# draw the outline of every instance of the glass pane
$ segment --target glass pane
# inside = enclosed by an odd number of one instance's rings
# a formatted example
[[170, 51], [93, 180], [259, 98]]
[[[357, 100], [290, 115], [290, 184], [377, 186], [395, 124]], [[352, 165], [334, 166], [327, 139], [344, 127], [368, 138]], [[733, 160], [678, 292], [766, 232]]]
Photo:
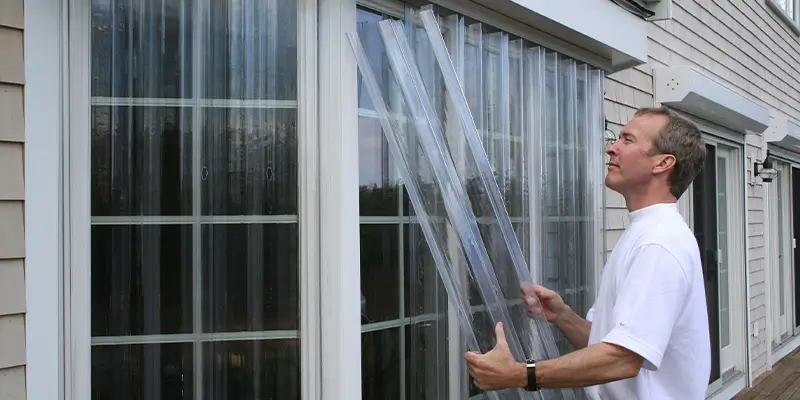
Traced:
[[[779, 296], [779, 314], [782, 318], [785, 314], [786, 301], [785, 300], [786, 286], [785, 282], [786, 278], [785, 273], [785, 267], [786, 261], [783, 252], [784, 233], [783, 229], [779, 228], [776, 243], [778, 243], [779, 260], [778, 269], [778, 280], [779, 286], [778, 290]], [[784, 185], [783, 179], [784, 179], [783, 175], [779, 173], [774, 183], [778, 191], [777, 193], [778, 209], [778, 223], [786, 221], [788, 217], [784, 212], [784, 200], [781, 195], [783, 194], [782, 189]]]
[[445, 318], [448, 306], [447, 294], [440, 279], [432, 256], [419, 224], [413, 223], [404, 225], [404, 282], [405, 286], [404, 295], [405, 302], [404, 309], [405, 315], [416, 321], [420, 318], [427, 320], [434, 317]]
[[165, 344], [95, 346], [91, 350], [92, 366], [92, 400], [148, 400], [157, 399], [194, 400], [193, 355], [193, 347], [191, 343], [171, 343]]
[[92, 174], [92, 216], [167, 215], [187, 215], [192, 213], [192, 112], [189, 108], [123, 107], [97, 106], [92, 108], [92, 136], [91, 140]]
[[296, 224], [216, 224], [203, 226], [202, 232], [203, 282], [203, 328], [205, 332], [232, 332], [278, 330], [297, 330], [299, 325], [299, 279], [298, 256], [298, 230]]
[[92, 96], [110, 97], [165, 98], [189, 98], [193, 96], [192, 84], [194, 63], [192, 59], [194, 22], [192, 18], [195, 4], [193, 0], [92, 0], [92, 60], [91, 64], [92, 78]]
[[366, 324], [380, 322], [399, 318], [400, 306], [400, 284], [401, 272], [399, 267], [404, 255], [400, 253], [405, 248], [400, 241], [400, 234], [401, 225], [372, 225], [362, 224], [360, 228], [361, 245], [361, 288], [363, 296], [362, 313], [362, 323]]
[[209, 2], [204, 9], [202, 45], [203, 85], [203, 97], [218, 99], [264, 100], [297, 100], [297, 11], [296, 0], [217, 0]]
[[[406, 364], [405, 368], [406, 380], [406, 399], [433, 400], [453, 398], [448, 393], [449, 368], [463, 368], [463, 364], [450, 365], [448, 339], [447, 319], [423, 321], [406, 326], [404, 330], [406, 346]], [[461, 377], [466, 381], [467, 373], [464, 368]], [[455, 346], [451, 351], [460, 356]], [[452, 396], [456, 398], [464, 398], [457, 396]], [[456, 346], [456, 342], [451, 345]]]
[[405, 192], [399, 179], [395, 177], [394, 170], [395, 166], [392, 158], [389, 153], [389, 147], [384, 137], [380, 123], [376, 117], [359, 116], [359, 148], [360, 216], [393, 216], [402, 215], [402, 209], [407, 207], [405, 199], [400, 197]]
[[92, 268], [91, 276], [92, 286], [92, 336], [109, 336], [167, 334], [192, 332], [192, 262], [193, 258], [191, 225], [169, 225], [97, 226], [91, 228]]
[[256, 341], [228, 341], [203, 343], [203, 400], [229, 399], [300, 399], [300, 377], [299, 342], [295, 339], [273, 339]]
[[719, 300], [720, 324], [720, 346], [724, 348], [730, 344], [730, 316], [729, 293], [730, 289], [729, 282], [729, 266], [728, 223], [727, 163], [727, 158], [723, 157], [717, 157], [717, 194], [718, 216], [718, 243], [720, 251], [719, 270], [720, 283]]
[[362, 343], [362, 399], [391, 399], [412, 398], [400, 396], [401, 383], [402, 375], [401, 376], [402, 349], [400, 341], [400, 328], [394, 328], [362, 333], [361, 337]]
[[267, 109], [215, 108], [205, 110], [202, 130], [203, 136], [203, 163], [201, 172], [204, 214], [221, 215], [291, 215], [297, 213], [298, 186], [297, 155], [297, 112], [293, 109]]

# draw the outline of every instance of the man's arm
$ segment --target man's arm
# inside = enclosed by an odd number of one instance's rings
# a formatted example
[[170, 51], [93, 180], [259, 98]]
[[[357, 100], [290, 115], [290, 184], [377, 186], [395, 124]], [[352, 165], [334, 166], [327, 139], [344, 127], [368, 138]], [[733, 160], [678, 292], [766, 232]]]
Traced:
[[[690, 284], [680, 264], [672, 254], [660, 245], [648, 244], [638, 249], [632, 261], [633, 265], [620, 288], [613, 311], [614, 326], [601, 342], [552, 360], [537, 360], [537, 386], [549, 388], [585, 386], [596, 385], [636, 376], [640, 369], [657, 370], [673, 333], [673, 328], [684, 305]], [[496, 390], [508, 387], [521, 387], [525, 385], [526, 371], [525, 364], [515, 360], [509, 349], [500, 323], [496, 329], [497, 346], [485, 355], [470, 353], [466, 355], [468, 366], [477, 386], [484, 390]]]
[[526, 309], [530, 318], [535, 318], [544, 316], [548, 322], [555, 324], [565, 335], [576, 348], [580, 349], [587, 346], [590, 331], [591, 327], [591, 323], [574, 312], [563, 300], [559, 294], [540, 285], [536, 285], [524, 282], [521, 286], [521, 295], [524, 300]]
[[[642, 357], [631, 351], [619, 346], [602, 342], [554, 359], [537, 362], [536, 367], [536, 381], [538, 386], [542, 388], [570, 388], [591, 386], [635, 377], [639, 373], [644, 361]], [[525, 363], [516, 363], [512, 379], [515, 387], [524, 388], [527, 384], [527, 371]]]
[[[629, 378], [637, 376], [645, 360], [638, 354], [617, 345], [602, 342], [554, 359], [537, 361], [536, 366], [536, 377], [537, 385], [542, 388], [566, 388], [591, 386]], [[496, 331], [499, 345], [483, 358], [475, 353], [468, 353], [467, 358], [471, 374], [475, 379], [476, 386], [482, 390], [497, 390], [511, 387], [524, 388], [527, 384], [527, 369], [525, 363], [516, 362], [511, 355], [506, 342], [502, 324], [498, 324]]]
[[554, 321], [555, 324], [577, 349], [582, 349], [587, 346], [592, 323], [583, 318], [576, 313], [568, 305], [560, 316]]

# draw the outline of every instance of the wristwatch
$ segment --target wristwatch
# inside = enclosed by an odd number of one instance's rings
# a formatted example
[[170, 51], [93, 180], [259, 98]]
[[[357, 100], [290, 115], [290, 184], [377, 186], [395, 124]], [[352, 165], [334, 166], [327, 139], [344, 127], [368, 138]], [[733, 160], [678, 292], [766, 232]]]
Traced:
[[527, 384], [524, 390], [531, 391], [539, 391], [540, 389], [536, 382], [536, 361], [531, 359], [526, 361], [527, 377]]

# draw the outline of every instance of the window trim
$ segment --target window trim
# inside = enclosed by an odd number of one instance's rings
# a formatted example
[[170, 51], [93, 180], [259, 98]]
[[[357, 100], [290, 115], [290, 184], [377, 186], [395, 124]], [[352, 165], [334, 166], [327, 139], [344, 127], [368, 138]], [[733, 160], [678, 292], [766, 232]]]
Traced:
[[360, 244], [359, 239], [359, 184], [357, 76], [357, 68], [346, 34], [356, 28], [357, 0], [332, 0], [320, 2], [317, 16], [319, 33], [318, 52], [318, 122], [320, 129], [325, 126], [326, 132], [318, 136], [319, 201], [320, 273], [320, 330], [326, 333], [321, 336], [321, 373], [325, 378], [325, 397], [332, 399], [359, 399], [361, 384]]
[[800, 36], [800, 10], [797, 9], [800, 7], [800, 1], [796, 0], [786, 0], [789, 1], [794, 2], [794, 15], [791, 15], [777, 3], [777, 0], [764, 0], [769, 8], [790, 28], [795, 35]]
[[64, 51], [65, 39], [53, 41], [53, 37], [66, 38], [67, 29], [63, 22], [64, 12], [67, 8], [67, 0], [24, 0], [25, 13], [24, 18], [25, 37], [24, 44], [26, 79], [24, 109], [37, 111], [25, 113], [25, 223], [26, 347], [26, 396], [30, 399], [46, 398], [58, 399], [68, 385], [63, 376], [70, 371], [64, 361], [64, 311], [61, 297], [63, 288], [62, 217], [61, 199], [62, 141], [66, 113], [65, 66], [68, 52]]

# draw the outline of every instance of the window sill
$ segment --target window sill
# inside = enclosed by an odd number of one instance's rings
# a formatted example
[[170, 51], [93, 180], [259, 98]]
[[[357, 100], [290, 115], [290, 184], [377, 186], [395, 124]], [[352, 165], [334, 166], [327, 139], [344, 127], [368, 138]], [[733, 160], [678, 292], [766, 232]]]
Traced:
[[775, 2], [775, 0], [765, 0], [765, 1], [769, 8], [777, 14], [788, 26], [796, 35], [800, 36], [800, 25], [795, 21], [782, 9]]

